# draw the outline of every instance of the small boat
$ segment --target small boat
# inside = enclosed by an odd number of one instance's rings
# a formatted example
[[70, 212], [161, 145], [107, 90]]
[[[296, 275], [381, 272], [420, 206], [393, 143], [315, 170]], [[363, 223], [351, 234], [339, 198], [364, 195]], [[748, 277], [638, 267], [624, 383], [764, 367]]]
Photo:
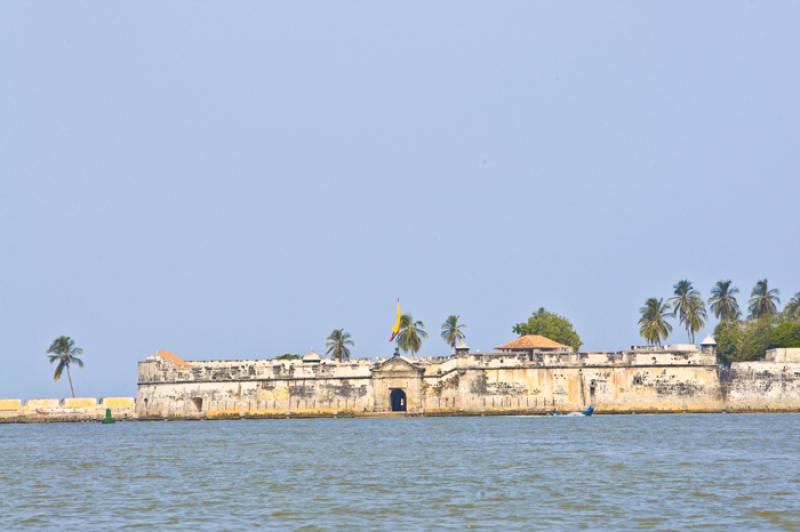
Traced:
[[590, 406], [581, 412], [572, 412], [565, 414], [560, 414], [555, 410], [551, 411], [548, 415], [553, 416], [579, 417], [591, 417], [594, 411], [594, 407], [590, 405]]

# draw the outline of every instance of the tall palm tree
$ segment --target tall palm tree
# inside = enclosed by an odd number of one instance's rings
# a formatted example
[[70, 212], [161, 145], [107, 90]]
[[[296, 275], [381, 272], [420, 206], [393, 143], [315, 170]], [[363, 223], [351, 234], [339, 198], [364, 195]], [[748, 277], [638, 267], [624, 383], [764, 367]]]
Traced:
[[645, 305], [639, 309], [642, 316], [639, 321], [640, 329], [640, 335], [647, 340], [649, 345], [661, 345], [662, 339], [666, 339], [672, 330], [672, 326], [667, 320], [670, 313], [669, 305], [664, 303], [662, 299], [650, 298], [646, 300]]
[[682, 280], [674, 285], [674, 296], [669, 300], [673, 308], [673, 316], [679, 316], [679, 320], [684, 326], [687, 331], [691, 343], [694, 343], [694, 332], [703, 327], [706, 314], [705, 306], [698, 291], [694, 289], [691, 282], [687, 280]]
[[54, 380], [59, 380], [65, 368], [67, 372], [72, 397], [75, 397], [72, 379], [71, 378], [70, 366], [74, 363], [80, 367], [84, 367], [84, 363], [78, 356], [83, 354], [83, 349], [75, 346], [74, 342], [69, 336], [60, 336], [54, 340], [47, 352], [50, 354], [48, 358], [51, 364], [58, 360], [59, 362], [53, 376]]
[[348, 346], [354, 346], [354, 342], [349, 333], [345, 332], [343, 328], [333, 330], [326, 340], [327, 349], [326, 354], [330, 355], [332, 359], [338, 360], [340, 363], [350, 359], [350, 351]]
[[702, 299], [698, 296], [691, 298], [685, 316], [684, 324], [688, 334], [689, 334], [690, 343], [695, 344], [695, 333], [704, 327], [706, 317], [707, 317], [705, 305]]
[[421, 321], [414, 321], [412, 315], [406, 314], [401, 316], [400, 325], [400, 330], [396, 337], [397, 346], [407, 353], [410, 351], [414, 354], [420, 350], [423, 338], [427, 338], [428, 334], [424, 329], [424, 323]]
[[457, 342], [464, 339], [465, 335], [462, 329], [463, 329], [467, 326], [459, 322], [460, 316], [456, 315], [450, 315], [443, 323], [441, 327], [441, 336], [451, 348], [455, 349]]
[[691, 298], [696, 297], [700, 295], [698, 291], [694, 289], [691, 282], [687, 280], [681, 280], [673, 286], [674, 290], [674, 296], [669, 300], [673, 308], [673, 316], [678, 316], [679, 314], [682, 322], [685, 314], [689, 307]]
[[784, 313], [789, 320], [800, 320], [800, 292], [797, 292], [793, 297], [786, 305], [784, 309]]
[[766, 278], [758, 281], [752, 291], [749, 303], [750, 318], [757, 319], [766, 316], [774, 315], [777, 311], [777, 306], [780, 302], [778, 289], [769, 289], [768, 282]]
[[709, 303], [711, 310], [718, 320], [726, 322], [733, 321], [739, 318], [740, 314], [739, 304], [735, 296], [740, 290], [733, 286], [731, 280], [718, 281], [712, 289]]

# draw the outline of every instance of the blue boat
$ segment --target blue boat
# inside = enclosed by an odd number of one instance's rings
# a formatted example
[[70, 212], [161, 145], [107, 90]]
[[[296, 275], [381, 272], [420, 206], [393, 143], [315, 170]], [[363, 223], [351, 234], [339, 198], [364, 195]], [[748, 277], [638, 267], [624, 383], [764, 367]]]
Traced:
[[551, 411], [548, 415], [553, 416], [567, 416], [574, 417], [578, 416], [583, 417], [591, 417], [594, 411], [594, 407], [591, 405], [581, 412], [573, 412], [565, 414], [560, 414], [555, 410]]

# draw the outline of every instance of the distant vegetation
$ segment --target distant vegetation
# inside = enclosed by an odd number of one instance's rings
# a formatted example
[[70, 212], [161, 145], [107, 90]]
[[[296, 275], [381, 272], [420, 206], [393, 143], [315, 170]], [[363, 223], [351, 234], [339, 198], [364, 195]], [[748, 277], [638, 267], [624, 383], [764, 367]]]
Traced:
[[54, 340], [47, 352], [49, 355], [49, 360], [52, 365], [55, 361], [59, 361], [53, 376], [54, 380], [59, 380], [65, 368], [66, 369], [72, 397], [75, 397], [75, 395], [70, 368], [73, 363], [82, 368], [84, 364], [81, 358], [77, 358], [83, 354], [83, 349], [75, 346], [74, 340], [67, 336], [60, 336]]
[[532, 334], [544, 336], [559, 343], [570, 346], [577, 352], [580, 348], [582, 344], [579, 336], [575, 330], [573, 324], [565, 318], [554, 313], [548, 311], [541, 307], [525, 322], [518, 323], [511, 328], [515, 334], [522, 335]]
[[[736, 296], [740, 290], [729, 280], [718, 281], [711, 290], [708, 306], [711, 312], [719, 321], [714, 331], [718, 357], [723, 361], [728, 362], [753, 360], [762, 357], [767, 349], [779, 347], [800, 347], [800, 291], [793, 297], [782, 311], [777, 310], [780, 303], [779, 289], [770, 288], [767, 278], [758, 281], [752, 291], [747, 305], [748, 315], [744, 320]], [[700, 294], [688, 280], [681, 280], [673, 286], [673, 296], [666, 305], [661, 298], [649, 298], [640, 310], [640, 334], [650, 345], [660, 345], [673, 329], [668, 320], [669, 314], [678, 318], [679, 322], [686, 331], [690, 342], [695, 344], [695, 335], [705, 324], [707, 317], [706, 307]]]
[[274, 360], [295, 360], [302, 359], [302, 355], [289, 353], [284, 354], [274, 358]]

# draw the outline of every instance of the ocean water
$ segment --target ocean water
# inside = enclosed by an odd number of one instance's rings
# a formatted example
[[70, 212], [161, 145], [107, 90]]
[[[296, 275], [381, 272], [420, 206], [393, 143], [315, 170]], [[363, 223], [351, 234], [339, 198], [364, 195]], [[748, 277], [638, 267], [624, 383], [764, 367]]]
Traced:
[[151, 422], [103, 424], [0, 425], [0, 529], [105, 529], [129, 527], [212, 529], [270, 528], [427, 529], [433, 528], [544, 529], [650, 529], [709, 528], [800, 529], [800, 415], [691, 415], [563, 417], [488, 417]]

